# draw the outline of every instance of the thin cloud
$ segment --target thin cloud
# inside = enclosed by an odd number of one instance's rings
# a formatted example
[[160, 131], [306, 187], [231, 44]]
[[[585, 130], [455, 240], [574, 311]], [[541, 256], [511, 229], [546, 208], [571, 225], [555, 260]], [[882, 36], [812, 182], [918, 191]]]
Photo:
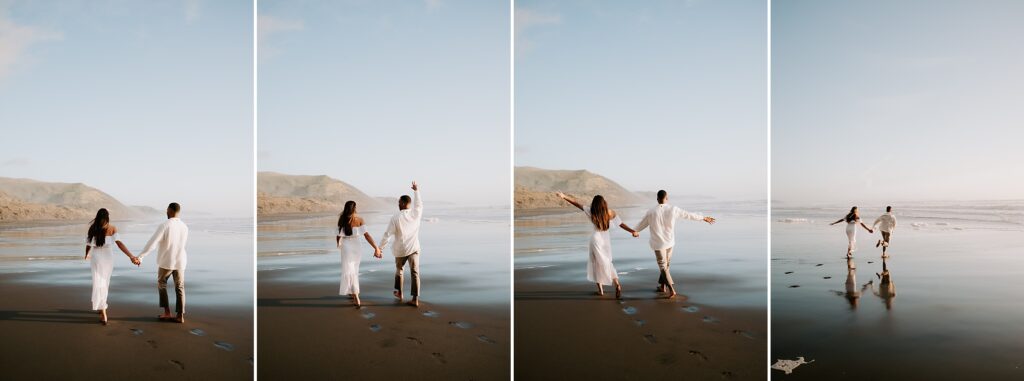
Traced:
[[532, 44], [525, 36], [526, 31], [537, 26], [552, 25], [561, 24], [562, 20], [560, 14], [549, 13], [523, 8], [516, 8], [514, 21], [515, 25], [515, 45], [517, 52], [517, 57], [530, 48]]
[[304, 22], [300, 19], [286, 19], [264, 14], [258, 16], [257, 23], [258, 56], [262, 59], [276, 55], [278, 51], [268, 44], [268, 38], [273, 35], [285, 32], [291, 32], [305, 30]]
[[0, 8], [0, 80], [11, 74], [15, 67], [26, 60], [28, 50], [34, 45], [45, 41], [60, 40], [64, 36], [59, 32], [40, 27], [18, 24], [12, 20], [6, 9]]
[[199, 19], [200, 15], [201, 7], [201, 0], [184, 0], [184, 5], [185, 19], [187, 23], [191, 23]]
[[425, 0], [425, 3], [429, 11], [430, 10], [434, 10], [440, 8], [442, 4], [442, 0]]

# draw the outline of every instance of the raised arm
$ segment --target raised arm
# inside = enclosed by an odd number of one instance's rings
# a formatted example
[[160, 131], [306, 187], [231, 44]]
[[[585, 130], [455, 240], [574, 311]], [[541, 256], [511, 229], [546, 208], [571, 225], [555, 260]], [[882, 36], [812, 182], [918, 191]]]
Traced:
[[560, 198], [571, 204], [576, 207], [582, 211], [585, 211], [584, 207], [577, 201], [570, 196], [567, 195], [561, 192], [556, 192], [556, 195]]
[[413, 198], [413, 208], [412, 213], [414, 218], [418, 220], [422, 217], [423, 209], [423, 205], [422, 200], [420, 194], [418, 190], [418, 186], [417, 182], [413, 181], [412, 184], [412, 190], [414, 191]]

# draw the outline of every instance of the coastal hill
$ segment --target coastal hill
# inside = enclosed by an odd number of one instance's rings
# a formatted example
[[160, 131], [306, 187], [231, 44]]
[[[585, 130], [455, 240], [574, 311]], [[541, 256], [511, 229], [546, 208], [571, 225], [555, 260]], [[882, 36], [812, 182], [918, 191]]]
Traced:
[[635, 193], [630, 191], [613, 181], [603, 176], [584, 170], [551, 170], [532, 167], [516, 167], [514, 175], [515, 187], [515, 209], [534, 209], [570, 207], [566, 202], [555, 196], [554, 192], [561, 191], [576, 198], [585, 204], [590, 202], [593, 196], [598, 194], [603, 195], [612, 208], [644, 204], [645, 200]]
[[26, 179], [0, 177], [0, 221], [55, 220], [84, 220], [91, 219], [99, 208], [107, 208], [115, 220], [131, 219], [141, 217], [145, 214], [137, 209], [124, 204], [104, 192], [81, 183], [64, 183], [48, 182]]
[[304, 175], [291, 175], [272, 172], [259, 172], [257, 176], [257, 215], [289, 214], [296, 213], [324, 213], [328, 212], [337, 213], [342, 210], [345, 202], [349, 200], [357, 201], [359, 211], [370, 211], [385, 210], [386, 204], [379, 199], [368, 195], [351, 185], [336, 179], [323, 175], [316, 176]]

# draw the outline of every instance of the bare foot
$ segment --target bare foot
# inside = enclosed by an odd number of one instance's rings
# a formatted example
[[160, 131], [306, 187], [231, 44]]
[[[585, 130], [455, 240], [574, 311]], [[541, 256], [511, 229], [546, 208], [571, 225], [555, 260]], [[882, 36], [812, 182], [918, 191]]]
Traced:
[[169, 313], [165, 313], [158, 316], [159, 321], [160, 320], [169, 320], [174, 319], [174, 316]]
[[656, 292], [665, 292], [665, 288], [664, 285], [660, 285], [656, 288]]
[[876, 248], [880, 246], [882, 244], [882, 240], [878, 240], [876, 243]]
[[182, 314], [178, 314], [175, 320], [178, 323], [182, 324], [185, 322], [184, 315]]
[[393, 296], [398, 299], [398, 302], [402, 302], [403, 300], [403, 296], [400, 291], [396, 290], [394, 291], [393, 292]]
[[670, 290], [669, 289], [669, 293], [667, 297], [668, 298], [674, 298], [677, 294], [674, 289]]
[[361, 301], [358, 296], [359, 295], [355, 295], [354, 298], [354, 305], [357, 309], [361, 308]]
[[615, 299], [622, 299], [622, 291], [621, 286], [617, 286], [615, 291], [616, 293], [615, 297], [617, 298]]
[[415, 296], [411, 301], [407, 303], [409, 305], [414, 307], [418, 307], [419, 306], [419, 302], [417, 297], [416, 299]]
[[99, 312], [101, 317], [100, 320], [101, 324], [103, 325], [107, 325], [107, 317], [106, 310], [102, 310]]

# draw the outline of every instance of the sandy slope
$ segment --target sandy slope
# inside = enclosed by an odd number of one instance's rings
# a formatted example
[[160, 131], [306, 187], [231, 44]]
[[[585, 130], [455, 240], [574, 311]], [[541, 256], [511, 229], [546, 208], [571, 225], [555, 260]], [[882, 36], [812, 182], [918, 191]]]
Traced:
[[552, 170], [529, 167], [515, 167], [515, 209], [535, 209], [544, 208], [563, 207], [567, 204], [552, 194], [557, 191], [564, 192], [587, 202], [595, 195], [599, 194], [605, 197], [613, 208], [626, 206], [643, 204], [645, 200], [613, 181], [603, 176], [584, 170]]
[[382, 210], [386, 205], [378, 199], [370, 196], [351, 185], [336, 179], [326, 176], [290, 175], [271, 172], [259, 172], [257, 178], [257, 186], [258, 190], [257, 205], [258, 214], [263, 215], [298, 213], [340, 212], [345, 202], [349, 200], [356, 201], [361, 211]]
[[81, 183], [65, 183], [45, 182], [28, 179], [6, 178], [0, 176], [0, 221], [9, 220], [48, 220], [57, 219], [64, 220], [87, 219], [92, 217], [99, 208], [107, 208], [115, 218], [127, 219], [140, 217], [144, 214], [133, 207], [127, 206], [106, 193]]

